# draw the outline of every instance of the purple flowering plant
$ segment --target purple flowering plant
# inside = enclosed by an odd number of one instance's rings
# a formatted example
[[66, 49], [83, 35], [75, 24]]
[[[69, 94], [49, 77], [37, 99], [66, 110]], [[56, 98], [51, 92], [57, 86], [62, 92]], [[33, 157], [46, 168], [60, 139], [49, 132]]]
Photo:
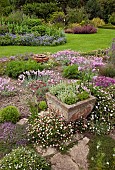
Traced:
[[1, 158], [6, 154], [10, 152], [13, 148], [20, 146], [26, 146], [28, 143], [27, 131], [26, 129], [27, 125], [23, 125], [22, 127], [22, 125], [14, 124], [10, 122], [4, 122], [6, 123], [1, 123], [0, 126], [0, 148], [4, 148], [0, 150], [0, 158]]
[[113, 78], [102, 76], [94, 76], [93, 79], [93, 81], [96, 86], [107, 87], [111, 85], [115, 85], [115, 79]]
[[103, 58], [104, 57], [89, 56], [88, 57], [80, 56], [82, 55], [78, 52], [77, 52], [69, 50], [63, 50], [65, 51], [60, 51], [52, 55], [52, 56], [56, 61], [60, 63], [64, 63], [65, 59], [66, 60], [69, 62], [67, 63], [72, 65], [75, 64], [79, 65], [79, 68], [83, 70], [90, 69], [94, 69], [104, 65]]

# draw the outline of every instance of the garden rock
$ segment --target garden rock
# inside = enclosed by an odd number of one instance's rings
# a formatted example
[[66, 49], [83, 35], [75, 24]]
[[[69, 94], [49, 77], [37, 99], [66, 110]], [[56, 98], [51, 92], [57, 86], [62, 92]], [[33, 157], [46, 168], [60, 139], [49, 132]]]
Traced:
[[60, 153], [58, 153], [51, 158], [52, 170], [79, 170], [79, 168], [77, 164], [67, 155], [63, 155]]
[[24, 119], [20, 119], [17, 123], [19, 125], [23, 125], [27, 123], [28, 121], [28, 119], [26, 118], [22, 118]]
[[70, 149], [69, 154], [71, 158], [74, 162], [76, 162], [77, 165], [81, 168], [85, 170], [89, 169], [88, 168], [87, 157], [89, 150], [88, 145], [87, 145], [89, 141], [89, 140], [86, 136], [85, 139], [84, 137], [82, 141], [81, 139], [78, 143], [78, 145], [76, 145]]
[[36, 149], [38, 153], [39, 153], [44, 157], [51, 156], [57, 153], [57, 150], [54, 148], [50, 147], [46, 149], [43, 149], [39, 146], [37, 146]]

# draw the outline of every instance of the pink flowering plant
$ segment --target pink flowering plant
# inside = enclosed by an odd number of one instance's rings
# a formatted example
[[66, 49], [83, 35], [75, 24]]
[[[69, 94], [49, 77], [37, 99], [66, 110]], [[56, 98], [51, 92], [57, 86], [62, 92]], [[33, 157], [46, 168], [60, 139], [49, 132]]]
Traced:
[[60, 51], [52, 55], [52, 56], [55, 60], [61, 64], [62, 64], [66, 61], [68, 61], [68, 64], [72, 64], [71, 65], [75, 64], [79, 65], [79, 68], [80, 66], [82, 70], [90, 69], [94, 69], [96, 68], [104, 65], [103, 61], [103, 57], [90, 56], [84, 57], [86, 56], [80, 56], [82, 55], [78, 52], [73, 51], [69, 50], [63, 50], [65, 51]]
[[0, 95], [5, 96], [10, 96], [15, 94], [16, 90], [16, 88], [14, 86], [10, 85], [10, 78], [4, 78], [0, 77]]

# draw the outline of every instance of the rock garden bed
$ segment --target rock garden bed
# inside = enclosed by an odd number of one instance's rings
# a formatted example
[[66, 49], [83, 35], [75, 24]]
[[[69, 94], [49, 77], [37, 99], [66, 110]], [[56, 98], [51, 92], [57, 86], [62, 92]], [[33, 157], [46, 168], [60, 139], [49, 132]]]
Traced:
[[[8, 153], [12, 153], [12, 149], [16, 149], [19, 147], [25, 147], [17, 151], [23, 153], [23, 149], [27, 147], [35, 149], [39, 154], [41, 156], [46, 158], [49, 164], [48, 165], [44, 164], [43, 166], [55, 170], [59, 169], [62, 170], [70, 170], [68, 169], [76, 170], [81, 168], [85, 170], [91, 167], [91, 156], [87, 157], [91, 146], [88, 146], [88, 142], [93, 139], [94, 135], [98, 136], [99, 135], [106, 137], [106, 135], [114, 137], [114, 130], [115, 96], [114, 92], [115, 88], [115, 75], [113, 71], [107, 69], [109, 64], [111, 64], [113, 68], [114, 63], [109, 63], [109, 60], [104, 61], [105, 57], [109, 59], [109, 56], [104, 56], [100, 57], [94, 56], [83, 56], [77, 52], [67, 50], [58, 52], [52, 55], [46, 63], [38, 63], [32, 60], [32, 55], [25, 60], [25, 57], [12, 57], [7, 60], [1, 59], [0, 68], [1, 72], [0, 83], [0, 139], [0, 146], [2, 149], [0, 152], [0, 163], [2, 163], [2, 169], [7, 164], [5, 160]], [[94, 96], [95, 104], [91, 109], [89, 113], [84, 116], [80, 114], [81, 115], [73, 120], [70, 118], [66, 122], [62, 114], [57, 115], [55, 111], [55, 103], [52, 103], [54, 107], [50, 108], [50, 103], [46, 102], [46, 94], [48, 91], [53, 92], [56, 96], [59, 96], [59, 100], [67, 106], [74, 105], [76, 101], [81, 102], [88, 99], [90, 95]], [[102, 161], [100, 156], [99, 158], [102, 163], [98, 165], [98, 161], [92, 164], [99, 168], [101, 167], [114, 169], [113, 163], [109, 158], [107, 162], [105, 156]], [[15, 106], [20, 114], [18, 119], [13, 115], [11, 113], [11, 107], [9, 110], [9, 106]], [[15, 162], [15, 167], [11, 162], [11, 166], [15, 170], [16, 166], [21, 167], [20, 163]], [[5, 117], [3, 113], [7, 105], [8, 107], [7, 111], [5, 114], [10, 116]], [[37, 158], [31, 158], [31, 160], [37, 162]], [[106, 71], [105, 72], [99, 69], [103, 67]], [[67, 87], [66, 92], [63, 90], [66, 85]], [[74, 91], [78, 91], [80, 93], [74, 93]], [[18, 122], [14, 125], [14, 120]], [[111, 149], [111, 155], [114, 151]], [[104, 150], [101, 154], [106, 153]], [[73, 90], [69, 91], [73, 86]], [[37, 167], [32, 167], [33, 170]], [[17, 152], [14, 150], [13, 154]], [[111, 74], [111, 77], [107, 76]], [[12, 120], [7, 122], [6, 120]], [[69, 84], [69, 88], [67, 84]]]

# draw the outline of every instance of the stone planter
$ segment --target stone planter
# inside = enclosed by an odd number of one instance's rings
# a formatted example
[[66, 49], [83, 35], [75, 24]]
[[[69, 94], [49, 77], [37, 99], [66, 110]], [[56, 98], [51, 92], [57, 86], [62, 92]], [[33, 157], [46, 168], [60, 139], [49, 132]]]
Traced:
[[81, 116], [85, 118], [87, 117], [89, 113], [91, 113], [92, 110], [95, 104], [96, 98], [93, 96], [89, 96], [91, 97], [87, 99], [76, 103], [77, 104], [68, 105], [64, 103], [63, 103], [59, 100], [58, 99], [58, 98], [52, 95], [48, 92], [47, 94], [46, 92], [46, 98], [48, 106], [50, 111], [54, 111], [57, 115], [62, 115], [64, 117], [66, 121], [74, 121], [81, 118]]

